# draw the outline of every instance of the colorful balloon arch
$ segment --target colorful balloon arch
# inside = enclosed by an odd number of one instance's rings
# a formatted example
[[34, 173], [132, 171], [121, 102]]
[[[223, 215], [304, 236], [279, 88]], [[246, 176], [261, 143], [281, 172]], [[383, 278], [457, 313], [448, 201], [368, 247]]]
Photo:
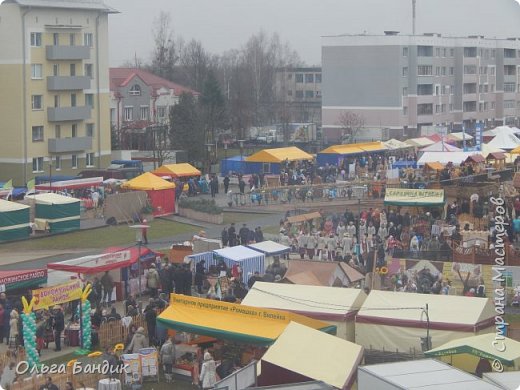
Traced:
[[92, 291], [92, 286], [89, 282], [85, 287], [82, 294], [81, 299], [81, 305], [77, 309], [76, 315], [81, 317], [82, 327], [82, 331], [81, 335], [82, 339], [82, 348], [79, 353], [82, 355], [88, 354], [90, 352], [92, 345], [92, 335], [91, 312], [91, 304], [88, 297]]
[[34, 304], [35, 298], [33, 297], [29, 303], [26, 298], [22, 296], [23, 312], [21, 315], [22, 318], [23, 332], [22, 332], [27, 359], [27, 363], [31, 369], [40, 365], [40, 361], [39, 356], [37, 349], [36, 336], [36, 316], [32, 309]]

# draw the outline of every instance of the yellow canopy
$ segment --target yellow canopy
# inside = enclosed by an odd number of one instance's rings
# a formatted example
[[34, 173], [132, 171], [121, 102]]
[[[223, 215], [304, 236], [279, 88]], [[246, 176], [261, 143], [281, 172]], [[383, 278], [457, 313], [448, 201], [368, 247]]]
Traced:
[[188, 163], [180, 163], [178, 164], [167, 164], [163, 165], [152, 172], [152, 173], [161, 176], [182, 177], [201, 176], [201, 171], [197, 169]]
[[278, 310], [265, 309], [214, 300], [199, 298], [177, 294], [171, 294], [170, 306], [160, 314], [157, 320], [164, 325], [175, 330], [213, 337], [260, 345], [270, 345], [277, 339], [291, 321], [316, 329], [335, 334], [336, 327], [323, 322], [300, 315]]
[[520, 146], [517, 147], [510, 152], [512, 154], [520, 154]]
[[293, 146], [294, 147], [290, 147], [271, 149], [265, 149], [254, 154], [244, 159], [248, 162], [277, 163], [279, 163], [286, 160], [291, 161], [312, 160], [313, 156], [305, 152], [298, 148]]
[[433, 170], [439, 171], [444, 169], [444, 166], [439, 162], [428, 162], [424, 165], [427, 167]]
[[149, 172], [147, 172], [133, 179], [122, 184], [121, 188], [125, 189], [138, 190], [157, 190], [170, 189], [175, 188], [175, 184], [167, 181]]
[[367, 143], [348, 144], [334, 145], [327, 148], [319, 153], [332, 154], [341, 154], [339, 155], [362, 153], [366, 152], [387, 150], [388, 148], [381, 142], [365, 142]]

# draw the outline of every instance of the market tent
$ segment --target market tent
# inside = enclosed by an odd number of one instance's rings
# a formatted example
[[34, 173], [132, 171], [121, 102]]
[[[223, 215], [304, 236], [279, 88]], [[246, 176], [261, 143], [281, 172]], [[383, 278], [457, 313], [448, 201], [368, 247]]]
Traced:
[[482, 358], [493, 360], [499, 360], [503, 365], [512, 366], [520, 361], [520, 342], [506, 337], [502, 340], [496, 340], [496, 333], [489, 333], [480, 335], [462, 338], [450, 341], [438, 347], [425, 352], [425, 355], [430, 357], [447, 356], [461, 354], [467, 354], [476, 356]]
[[481, 163], [485, 162], [485, 158], [481, 155], [472, 155], [467, 158], [465, 162]]
[[139, 255], [141, 259], [151, 256], [161, 255], [145, 247], [140, 248], [136, 247], [129, 248], [108, 248], [103, 254], [86, 256], [54, 263], [47, 263], [48, 269], [69, 272], [79, 274], [92, 274], [128, 267], [137, 262]]
[[518, 146], [509, 153], [513, 154], [520, 154], [520, 145]]
[[499, 148], [505, 150], [510, 150], [514, 149], [520, 145], [520, 139], [515, 135], [511, 133], [499, 132], [488, 144], [489, 146]]
[[229, 269], [236, 265], [240, 267], [242, 271], [242, 280], [246, 285], [250, 276], [256, 272], [263, 274], [265, 270], [265, 254], [241, 245], [240, 246], [228, 247], [208, 252], [201, 253], [188, 256], [189, 259], [196, 263], [204, 260], [206, 267], [216, 266], [220, 260], [223, 260]]
[[318, 212], [313, 212], [311, 213], [301, 214], [293, 216], [288, 217], [287, 220], [290, 224], [299, 223], [315, 219], [321, 218], [321, 214]]
[[418, 161], [418, 166], [421, 166], [428, 162], [438, 162], [444, 165], [451, 162], [455, 165], [459, 165], [463, 162], [470, 156], [474, 154], [479, 154], [475, 151], [466, 152], [462, 151], [457, 152], [424, 152]]
[[275, 256], [284, 254], [289, 253], [291, 248], [287, 246], [269, 240], [249, 245], [247, 247], [254, 250], [262, 253], [266, 256]]
[[227, 175], [231, 172], [241, 173], [245, 171], [245, 156], [235, 156], [231, 157], [221, 160], [220, 166], [221, 170], [221, 175], [223, 176]]
[[432, 359], [423, 359], [419, 360], [403, 361], [398, 362], [359, 366], [357, 376], [357, 390], [385, 390], [389, 389], [396, 390], [458, 390], [462, 389], [475, 390], [500, 390], [500, 388], [485, 382], [481, 379], [473, 375], [469, 374], [442, 362]]
[[465, 140], [472, 140], [474, 137], [469, 134], [461, 132], [454, 132], [456, 133], [451, 133], [446, 136], [446, 139], [451, 141], [460, 142], [464, 141]]
[[347, 287], [352, 285], [359, 281], [364, 279], [363, 275], [355, 269], [342, 262], [324, 261], [300, 260], [289, 260], [287, 271], [282, 281], [295, 284], [315, 285], [324, 286]]
[[483, 131], [483, 136], [486, 137], [492, 137], [496, 136], [500, 134], [504, 134], [508, 135], [512, 134], [513, 135], [518, 134], [518, 129], [509, 127], [510, 126], [499, 126], [495, 128], [484, 132]]
[[30, 233], [30, 206], [25, 205], [0, 199], [0, 242], [18, 239], [23, 239], [28, 237]]
[[485, 158], [490, 153], [494, 153], [499, 152], [503, 153], [505, 152], [504, 150], [497, 147], [490, 146], [489, 144], [481, 144], [480, 150], [480, 154]]
[[69, 179], [61, 181], [54, 181], [42, 183], [35, 186], [35, 189], [41, 191], [61, 191], [79, 189], [83, 189], [102, 186], [103, 182], [103, 177], [93, 177], [91, 178], [81, 178]]
[[[37, 223], [41, 223], [48, 226], [50, 232], [53, 233], [77, 230], [80, 228], [80, 200], [75, 198], [60, 195], [53, 193], [42, 193], [25, 197], [27, 199], [31, 199], [35, 201], [35, 221]], [[38, 222], [36, 220], [41, 220]]]
[[444, 168], [444, 167], [441, 163], [437, 162], [429, 162], [425, 164], [425, 167], [432, 170], [437, 171], [443, 170]]
[[483, 373], [483, 380], [494, 385], [498, 386], [504, 390], [518, 390], [520, 382], [520, 371], [510, 371], [506, 372], [493, 372]]
[[421, 137], [419, 138], [415, 138], [406, 140], [405, 143], [406, 143], [411, 146], [416, 147], [423, 147], [434, 144], [436, 142], [426, 137]]
[[265, 149], [254, 154], [246, 158], [247, 162], [274, 163], [280, 163], [284, 161], [293, 161], [312, 160], [313, 156], [307, 153], [296, 147], [292, 146], [292, 147], [279, 148], [271, 149]]
[[272, 344], [280, 335], [291, 321], [330, 333], [335, 334], [337, 328], [324, 322], [308, 318], [304, 316], [283, 311], [258, 308], [220, 301], [175, 294], [170, 295], [170, 304], [157, 318], [157, 322], [169, 328], [190, 333], [240, 342], [267, 346]]
[[375, 142], [358, 143], [348, 144], [344, 144], [334, 145], [327, 148], [321, 151], [320, 154], [333, 154], [344, 155], [360, 153], [369, 152], [382, 151], [389, 150], [384, 143], [379, 141]]
[[149, 172], [147, 172], [139, 176], [122, 184], [120, 188], [130, 190], [142, 190], [146, 191], [150, 199], [153, 210], [153, 215], [156, 216], [166, 215], [174, 213], [175, 209], [175, 184], [159, 177]]
[[201, 171], [197, 169], [188, 163], [181, 163], [177, 164], [167, 164], [163, 165], [152, 172], [154, 174], [158, 176], [168, 176], [173, 178], [186, 177], [192, 177], [201, 175]]
[[[294, 322], [291, 322], [264, 355], [260, 361], [261, 369], [261, 374], [259, 378], [259, 383], [264, 386], [299, 382], [303, 379], [318, 380], [334, 386], [339, 389], [349, 389], [355, 380], [357, 367], [361, 362], [363, 355], [363, 347]], [[294, 374], [302, 378], [296, 379]]]
[[0, 286], [4, 286], [5, 290], [3, 290], [8, 292], [17, 289], [24, 288], [24, 289], [38, 286], [47, 282], [47, 269], [26, 269], [24, 270], [0, 270]]
[[444, 206], [445, 200], [444, 189], [413, 189], [391, 188], [387, 188], [385, 195], [384, 202], [385, 205], [403, 206]]
[[429, 325], [432, 346], [435, 348], [449, 341], [464, 337], [493, 332], [494, 330], [495, 313], [492, 301], [486, 298], [444, 295], [408, 293], [372, 290], [363, 304], [356, 317], [356, 342], [366, 348], [371, 348], [379, 350], [396, 350], [409, 353], [412, 347], [421, 352], [421, 338], [426, 336], [427, 326], [425, 312], [426, 303], [428, 305]]
[[391, 139], [382, 143], [389, 149], [394, 150], [402, 149], [411, 148], [412, 146], [404, 142], [395, 139]]
[[446, 142], [440, 141], [428, 146], [421, 149], [419, 150], [422, 152], [454, 152], [461, 151], [463, 150]]
[[330, 323], [337, 327], [337, 337], [354, 342], [355, 338], [354, 318], [359, 308], [366, 298], [366, 294], [361, 289], [318, 286], [260, 282], [256, 281], [243, 300], [242, 304], [250, 306], [274, 309], [285, 310]]

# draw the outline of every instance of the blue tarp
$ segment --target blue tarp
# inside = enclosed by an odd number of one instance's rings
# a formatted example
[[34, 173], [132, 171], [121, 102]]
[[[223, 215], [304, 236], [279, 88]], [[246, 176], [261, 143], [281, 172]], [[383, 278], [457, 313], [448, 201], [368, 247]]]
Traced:
[[406, 168], [408, 167], [417, 168], [417, 162], [412, 160], [408, 161], [408, 160], [404, 161], [397, 161], [392, 164], [392, 168]]
[[230, 172], [245, 173], [245, 156], [235, 156], [225, 159], [221, 160], [221, 165], [220, 163], [222, 177], [223, 176], [224, 176]]

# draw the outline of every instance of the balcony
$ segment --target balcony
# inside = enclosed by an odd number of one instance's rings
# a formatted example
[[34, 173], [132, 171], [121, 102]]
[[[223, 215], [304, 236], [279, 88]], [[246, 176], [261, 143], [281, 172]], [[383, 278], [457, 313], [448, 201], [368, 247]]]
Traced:
[[46, 46], [46, 60], [84, 60], [90, 58], [90, 48], [87, 46]]
[[92, 137], [75, 137], [73, 138], [54, 138], [48, 139], [48, 153], [60, 153], [75, 152], [79, 152], [92, 149]]
[[90, 119], [91, 115], [91, 106], [80, 106], [78, 107], [51, 107], [47, 109], [47, 114], [49, 122], [78, 121]]
[[50, 91], [80, 90], [89, 89], [91, 85], [91, 78], [87, 76], [48, 76], [47, 79], [47, 89]]

